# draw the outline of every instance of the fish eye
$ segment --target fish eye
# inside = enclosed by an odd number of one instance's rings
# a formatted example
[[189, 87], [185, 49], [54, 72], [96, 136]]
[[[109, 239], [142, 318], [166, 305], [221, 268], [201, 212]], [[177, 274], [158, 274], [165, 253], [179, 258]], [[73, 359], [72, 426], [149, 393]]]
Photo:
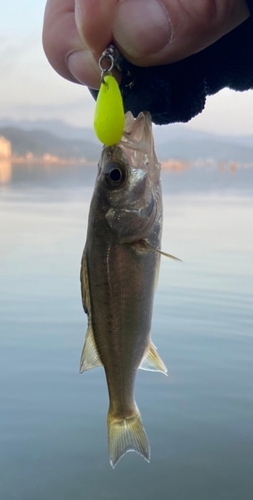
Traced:
[[126, 171], [126, 169], [123, 164], [122, 164], [118, 162], [112, 162], [114, 163], [110, 163], [105, 167], [104, 171], [104, 175], [105, 181], [107, 185], [110, 189], [116, 189], [120, 187], [122, 187], [125, 182], [127, 176]]

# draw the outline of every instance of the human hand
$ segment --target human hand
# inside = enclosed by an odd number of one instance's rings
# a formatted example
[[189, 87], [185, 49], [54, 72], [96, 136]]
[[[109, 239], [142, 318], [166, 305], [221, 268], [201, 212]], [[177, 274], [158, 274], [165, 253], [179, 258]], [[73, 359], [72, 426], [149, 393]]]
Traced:
[[246, 0], [64, 0], [48, 0], [45, 12], [43, 35], [43, 41], [44, 49], [49, 61], [55, 70], [63, 77], [74, 82], [83, 84], [93, 88], [98, 88], [100, 84], [100, 73], [97, 63], [104, 49], [113, 41], [124, 57], [132, 63], [139, 66], [148, 66], [172, 63], [183, 59], [204, 49], [235, 28], [250, 16]]

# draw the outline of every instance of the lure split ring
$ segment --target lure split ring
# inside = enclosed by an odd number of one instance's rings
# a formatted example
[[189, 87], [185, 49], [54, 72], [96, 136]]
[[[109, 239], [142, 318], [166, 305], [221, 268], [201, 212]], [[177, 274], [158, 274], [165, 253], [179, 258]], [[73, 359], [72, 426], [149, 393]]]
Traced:
[[124, 128], [124, 110], [122, 96], [117, 82], [111, 73], [118, 55], [117, 49], [111, 44], [102, 54], [99, 60], [98, 64], [101, 71], [101, 84], [97, 99], [94, 120], [94, 127], [96, 135], [101, 142], [107, 146], [111, 146], [118, 143], [122, 136]]
[[[101, 82], [104, 83], [104, 77], [106, 74], [110, 74], [114, 66], [115, 60], [114, 52], [113, 47], [109, 46], [102, 54], [99, 60], [98, 65], [101, 72]], [[106, 65], [104, 68], [104, 63], [106, 63]]]

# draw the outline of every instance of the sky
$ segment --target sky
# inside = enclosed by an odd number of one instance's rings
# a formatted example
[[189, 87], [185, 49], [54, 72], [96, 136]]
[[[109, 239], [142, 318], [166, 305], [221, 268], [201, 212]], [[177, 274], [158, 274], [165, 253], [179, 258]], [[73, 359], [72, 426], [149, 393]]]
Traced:
[[[41, 35], [44, 9], [46, 0], [13, 0], [9, 2], [5, 0], [0, 0], [0, 10], [1, 14], [0, 27], [0, 119], [7, 118], [20, 120], [59, 119], [76, 126], [92, 126], [94, 110], [94, 102], [89, 92], [85, 87], [68, 82], [58, 75], [50, 66], [43, 52], [41, 41]], [[219, 93], [207, 99], [207, 103], [204, 111], [185, 125], [190, 128], [220, 134], [253, 134], [253, 91], [241, 92], [235, 92], [225, 89]]]

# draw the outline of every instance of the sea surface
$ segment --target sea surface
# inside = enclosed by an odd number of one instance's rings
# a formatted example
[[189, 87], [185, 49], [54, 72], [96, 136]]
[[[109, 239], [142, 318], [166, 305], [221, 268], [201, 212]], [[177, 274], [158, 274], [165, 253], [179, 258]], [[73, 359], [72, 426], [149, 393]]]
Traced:
[[160, 277], [155, 300], [152, 328], [153, 340], [168, 369], [168, 378], [158, 373], [138, 371], [136, 383], [136, 397], [151, 446], [151, 460], [150, 465], [135, 453], [127, 453], [113, 471], [108, 462], [106, 423], [108, 396], [103, 370], [99, 368], [80, 375], [78, 369], [87, 321], [81, 305], [79, 276], [81, 256], [86, 236], [88, 210], [96, 173], [96, 167], [42, 167], [14, 166], [2, 178], [0, 189], [0, 500], [152, 500], [157, 499], [182, 500], [253, 500], [253, 169], [246, 166], [200, 165], [183, 170], [163, 172], [164, 216], [163, 249], [181, 258], [182, 264], [162, 257]]

